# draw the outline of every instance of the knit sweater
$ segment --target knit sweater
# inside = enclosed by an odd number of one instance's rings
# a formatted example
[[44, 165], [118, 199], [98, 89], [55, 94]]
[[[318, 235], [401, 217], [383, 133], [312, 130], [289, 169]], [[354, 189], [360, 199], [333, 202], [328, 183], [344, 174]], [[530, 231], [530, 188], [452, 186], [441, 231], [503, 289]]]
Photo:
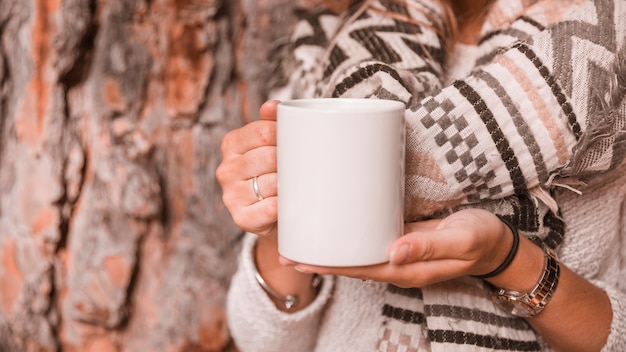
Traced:
[[[481, 313], [467, 310], [446, 311], [445, 307], [435, 302], [424, 306], [423, 290], [417, 289], [392, 294], [385, 284], [364, 282], [344, 277], [326, 277], [321, 290], [315, 301], [305, 309], [294, 314], [279, 311], [254, 279], [252, 253], [255, 236], [250, 234], [245, 241], [239, 270], [234, 278], [228, 299], [229, 326], [236, 342], [242, 351], [322, 351], [326, 352], [379, 351], [420, 351], [437, 350], [428, 343], [428, 329], [446, 330], [457, 321], [456, 317], [465, 314], [480, 317]], [[626, 165], [613, 174], [598, 179], [588, 185], [581, 196], [566, 189], [558, 191], [556, 197], [564, 210], [563, 215], [568, 226], [567, 236], [558, 253], [561, 262], [605, 290], [611, 299], [614, 315], [610, 335], [604, 351], [616, 352], [626, 350], [626, 284], [623, 280], [626, 275], [626, 265], [618, 259], [626, 257], [626, 207], [623, 201], [626, 194]], [[454, 341], [442, 345], [441, 351], [493, 351], [498, 347], [484, 344], [480, 347], [475, 340], [474, 345], [457, 345]], [[496, 309], [490, 318], [501, 321], [508, 326], [517, 326], [525, 324], [519, 319], [511, 317]], [[468, 291], [480, 294], [483, 287], [472, 279], [466, 278], [454, 282]], [[420, 311], [440, 311], [427, 322]], [[482, 325], [473, 330], [485, 334]], [[593, 221], [589, 220], [589, 213], [595, 214]], [[437, 296], [436, 290], [429, 295]], [[442, 292], [447, 287], [439, 287]], [[546, 346], [540, 350], [550, 350]]]
[[[624, 89], [611, 78], [626, 75], [618, 64], [626, 58], [623, 52], [625, 8], [621, 1], [498, 1], [490, 11], [479, 44], [471, 50], [476, 59], [466, 76], [457, 76], [464, 68], [446, 67], [441, 63], [463, 62], [457, 58], [447, 58], [443, 40], [434, 29], [441, 28], [442, 14], [430, 1], [408, 1], [408, 7], [389, 1], [372, 2], [372, 7], [345, 20], [322, 10], [304, 19], [296, 29], [287, 51], [295, 56], [295, 71], [282, 66], [280, 72], [289, 72], [286, 88], [277, 98], [322, 96], [365, 97], [401, 100], [407, 104], [407, 167], [406, 220], [415, 220], [447, 213], [465, 206], [479, 206], [509, 217], [527, 237], [534, 237], [558, 249], [562, 262], [608, 292], [613, 308], [612, 331], [605, 350], [610, 351], [626, 349], [625, 289], [618, 281], [626, 272], [623, 265], [626, 248], [623, 233], [624, 171], [604, 173], [622, 163], [625, 118]], [[463, 278], [422, 288], [400, 289], [383, 284], [367, 284], [348, 278], [328, 278], [314, 304], [293, 315], [279, 312], [253, 279], [252, 237], [246, 241], [240, 267], [229, 294], [229, 324], [235, 340], [244, 351], [289, 351], [449, 350], [452, 345], [458, 350], [533, 350], [548, 349], [523, 320], [508, 315], [490, 303], [491, 288], [477, 278]], [[597, 204], [610, 204], [609, 209], [599, 209]], [[582, 196], [570, 190], [573, 186], [581, 190]], [[396, 20], [409, 17], [415, 22]]]

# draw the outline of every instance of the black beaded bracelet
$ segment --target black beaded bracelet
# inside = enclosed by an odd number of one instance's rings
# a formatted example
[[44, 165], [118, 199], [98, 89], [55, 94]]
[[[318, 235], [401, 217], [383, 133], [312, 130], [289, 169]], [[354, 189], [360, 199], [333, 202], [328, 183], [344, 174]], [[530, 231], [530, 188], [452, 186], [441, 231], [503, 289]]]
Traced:
[[507, 256], [501, 265], [494, 270], [488, 273], [481, 275], [474, 275], [472, 276], [481, 279], [485, 279], [493, 277], [499, 274], [505, 270], [511, 263], [516, 255], [519, 245], [519, 234], [515, 226], [501, 216], [497, 215], [502, 222], [509, 227], [513, 235], [513, 243], [512, 247]]

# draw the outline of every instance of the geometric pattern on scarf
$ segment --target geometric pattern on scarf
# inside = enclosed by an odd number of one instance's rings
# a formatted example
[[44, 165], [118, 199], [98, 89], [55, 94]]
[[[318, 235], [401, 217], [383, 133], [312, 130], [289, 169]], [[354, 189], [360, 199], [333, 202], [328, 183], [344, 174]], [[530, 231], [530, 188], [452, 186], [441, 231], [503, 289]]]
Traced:
[[[626, 113], [626, 51], [621, 49], [624, 39], [616, 35], [617, 21], [623, 28], [626, 17], [624, 2], [610, 0], [588, 1], [555, 9], [549, 1], [536, 1], [501, 28], [494, 27], [483, 34], [476, 68], [469, 77], [444, 88], [442, 83], [445, 43], [433, 28], [442, 28], [442, 13], [428, 0], [408, 0], [405, 5], [391, 0], [370, 1], [370, 8], [362, 13], [356, 8], [349, 20], [340, 18], [327, 11], [314, 12], [301, 21], [274, 68], [273, 76], [283, 77], [292, 98], [327, 97], [362, 97], [399, 100], [407, 104], [407, 167], [405, 217], [408, 221], [430, 216], [443, 216], [464, 207], [481, 207], [500, 215], [514, 223], [523, 235], [556, 249], [563, 241], [565, 227], [550, 199], [549, 187], [613, 169], [624, 156]], [[452, 345], [465, 351], [504, 350], [536, 351], [546, 347], [523, 320], [505, 314], [492, 303], [490, 285], [474, 278], [461, 278], [422, 288], [405, 289], [389, 286], [381, 312], [387, 322], [381, 327], [376, 349], [380, 351], [447, 351]], [[498, 1], [497, 6], [523, 9], [522, 1]], [[529, 122], [545, 116], [542, 127]], [[407, 17], [417, 19], [419, 24], [398, 20]], [[554, 27], [549, 19], [559, 19]], [[383, 11], [397, 16], [382, 16]]]

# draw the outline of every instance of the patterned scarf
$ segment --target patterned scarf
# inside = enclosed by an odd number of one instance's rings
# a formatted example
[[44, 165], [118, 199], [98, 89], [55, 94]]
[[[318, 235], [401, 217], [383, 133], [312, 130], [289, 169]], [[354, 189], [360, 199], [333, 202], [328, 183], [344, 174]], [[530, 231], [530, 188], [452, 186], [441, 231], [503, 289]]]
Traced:
[[[411, 221], [448, 214], [464, 207], [480, 207], [505, 217], [517, 226], [521, 234], [555, 248], [562, 244], [565, 228], [549, 190], [556, 186], [574, 188], [588, 177], [612, 169], [623, 159], [626, 139], [626, 50], [622, 49], [626, 24], [626, 4], [618, 0], [582, 1], [498, 0], [489, 11], [477, 49], [479, 54], [471, 75], [443, 87], [447, 49], [442, 34], [445, 16], [434, 0], [409, 0], [405, 2], [378, 0], [353, 9], [344, 19], [329, 11], [315, 11], [299, 22], [290, 41], [277, 50], [273, 68], [274, 98], [282, 99], [316, 97], [363, 97], [400, 100], [406, 103], [407, 141], [405, 219]], [[456, 350], [472, 351], [500, 349], [530, 351], [546, 349], [545, 345], [523, 320], [506, 315], [491, 302], [492, 286], [473, 278], [463, 278], [422, 288], [404, 289], [389, 286], [381, 313], [386, 318], [379, 335], [378, 351], [445, 351], [454, 345]]]

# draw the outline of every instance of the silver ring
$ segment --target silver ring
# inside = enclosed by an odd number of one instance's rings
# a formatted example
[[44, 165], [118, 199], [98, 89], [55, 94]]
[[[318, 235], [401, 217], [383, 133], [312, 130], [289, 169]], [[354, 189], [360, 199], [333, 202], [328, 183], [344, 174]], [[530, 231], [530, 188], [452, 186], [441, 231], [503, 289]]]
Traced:
[[264, 198], [261, 193], [259, 189], [258, 180], [258, 176], [255, 176], [252, 180], [252, 186], [254, 193], [259, 201], [263, 200]]

